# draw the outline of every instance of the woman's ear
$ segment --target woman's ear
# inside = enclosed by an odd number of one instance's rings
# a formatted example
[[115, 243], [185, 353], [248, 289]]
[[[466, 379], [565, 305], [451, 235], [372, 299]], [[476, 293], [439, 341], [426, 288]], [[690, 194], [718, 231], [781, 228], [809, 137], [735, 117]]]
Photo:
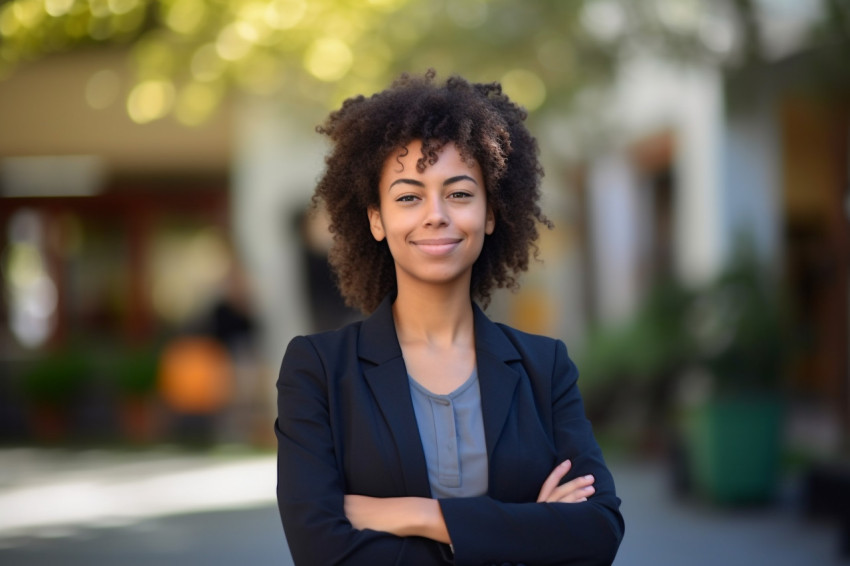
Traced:
[[385, 238], [385, 234], [381, 218], [380, 210], [375, 207], [369, 207], [367, 211], [369, 222], [371, 232], [376, 241], [381, 241]]
[[495, 214], [492, 208], [488, 204], [487, 209], [485, 224], [485, 234], [490, 235], [494, 232], [496, 219]]

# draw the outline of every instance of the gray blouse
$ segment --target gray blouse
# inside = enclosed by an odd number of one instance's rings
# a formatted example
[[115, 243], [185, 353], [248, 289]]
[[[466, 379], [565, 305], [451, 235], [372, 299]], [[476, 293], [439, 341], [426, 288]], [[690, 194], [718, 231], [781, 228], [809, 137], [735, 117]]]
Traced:
[[472, 497], [486, 494], [488, 486], [488, 466], [478, 377], [475, 369], [469, 379], [454, 391], [446, 395], [438, 395], [429, 391], [409, 375], [410, 389], [416, 418], [425, 455], [432, 497], [437, 498]]

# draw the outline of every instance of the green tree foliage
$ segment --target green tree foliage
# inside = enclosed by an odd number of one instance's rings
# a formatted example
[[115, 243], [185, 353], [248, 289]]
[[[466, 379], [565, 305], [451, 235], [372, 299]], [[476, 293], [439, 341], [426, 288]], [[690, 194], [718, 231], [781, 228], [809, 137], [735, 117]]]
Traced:
[[[136, 122], [148, 122], [172, 113], [185, 124], [199, 123], [215, 110], [225, 93], [234, 88], [261, 94], [280, 94], [333, 106], [354, 93], [373, 92], [402, 71], [421, 72], [432, 66], [442, 74], [460, 73], [476, 81], [501, 80], [509, 94], [533, 112], [538, 109], [565, 110], [580, 89], [605, 83], [620, 59], [651, 48], [680, 56], [728, 59], [760, 57], [759, 23], [766, 14], [754, 8], [765, 3], [752, 0], [353, 0], [11, 0], [0, 1], [0, 78], [10, 75], [16, 67], [49, 54], [97, 45], [129, 45], [136, 81], [127, 98], [127, 110]], [[847, 22], [845, 0], [830, 0], [825, 11], [830, 22]], [[835, 24], [821, 28], [846, 35], [846, 26]]]

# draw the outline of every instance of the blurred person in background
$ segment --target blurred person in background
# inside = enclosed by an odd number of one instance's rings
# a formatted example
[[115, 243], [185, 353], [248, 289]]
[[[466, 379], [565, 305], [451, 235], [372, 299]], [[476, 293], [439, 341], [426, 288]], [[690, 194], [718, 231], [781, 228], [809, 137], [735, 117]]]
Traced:
[[208, 334], [222, 345], [228, 353], [233, 369], [233, 380], [231, 396], [222, 416], [223, 422], [218, 439], [231, 442], [253, 441], [258, 435], [254, 426], [256, 415], [260, 413], [262, 386], [258, 360], [258, 325], [251, 302], [249, 282], [244, 271], [235, 260], [224, 282], [223, 290], [213, 303], [206, 320]]
[[538, 236], [537, 223], [551, 226], [539, 207], [541, 169], [536, 142], [523, 123], [527, 114], [502, 94], [499, 84], [471, 84], [458, 76], [438, 84], [432, 70], [423, 77], [403, 76], [388, 89], [369, 98], [351, 97], [318, 129], [334, 143], [313, 200], [327, 208], [334, 240], [329, 258], [345, 300], [371, 316], [335, 331], [293, 338], [284, 357], [278, 383], [278, 506], [295, 564], [611, 564], [625, 530], [614, 483], [592, 433], [576, 383], [578, 374], [562, 342], [491, 322], [474, 301], [487, 305], [494, 287], [516, 288], [518, 275], [527, 269]]
[[171, 414], [171, 433], [180, 439], [194, 443], [230, 442], [234, 443], [259, 441], [261, 436], [255, 424], [259, 422], [262, 386], [259, 365], [257, 361], [257, 336], [259, 328], [252, 308], [249, 284], [246, 274], [234, 260], [221, 282], [219, 291], [204, 311], [166, 345], [160, 363], [158, 381], [160, 393]]

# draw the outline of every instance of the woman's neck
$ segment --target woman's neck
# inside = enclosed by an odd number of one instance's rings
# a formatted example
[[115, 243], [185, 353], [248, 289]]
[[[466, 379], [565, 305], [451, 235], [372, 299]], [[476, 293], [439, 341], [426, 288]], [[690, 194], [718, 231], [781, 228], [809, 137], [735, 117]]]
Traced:
[[414, 342], [445, 346], [474, 343], [474, 332], [473, 309], [468, 287], [436, 287], [424, 285], [415, 289], [408, 287], [400, 287], [393, 307], [393, 313], [397, 334], [401, 343]]

